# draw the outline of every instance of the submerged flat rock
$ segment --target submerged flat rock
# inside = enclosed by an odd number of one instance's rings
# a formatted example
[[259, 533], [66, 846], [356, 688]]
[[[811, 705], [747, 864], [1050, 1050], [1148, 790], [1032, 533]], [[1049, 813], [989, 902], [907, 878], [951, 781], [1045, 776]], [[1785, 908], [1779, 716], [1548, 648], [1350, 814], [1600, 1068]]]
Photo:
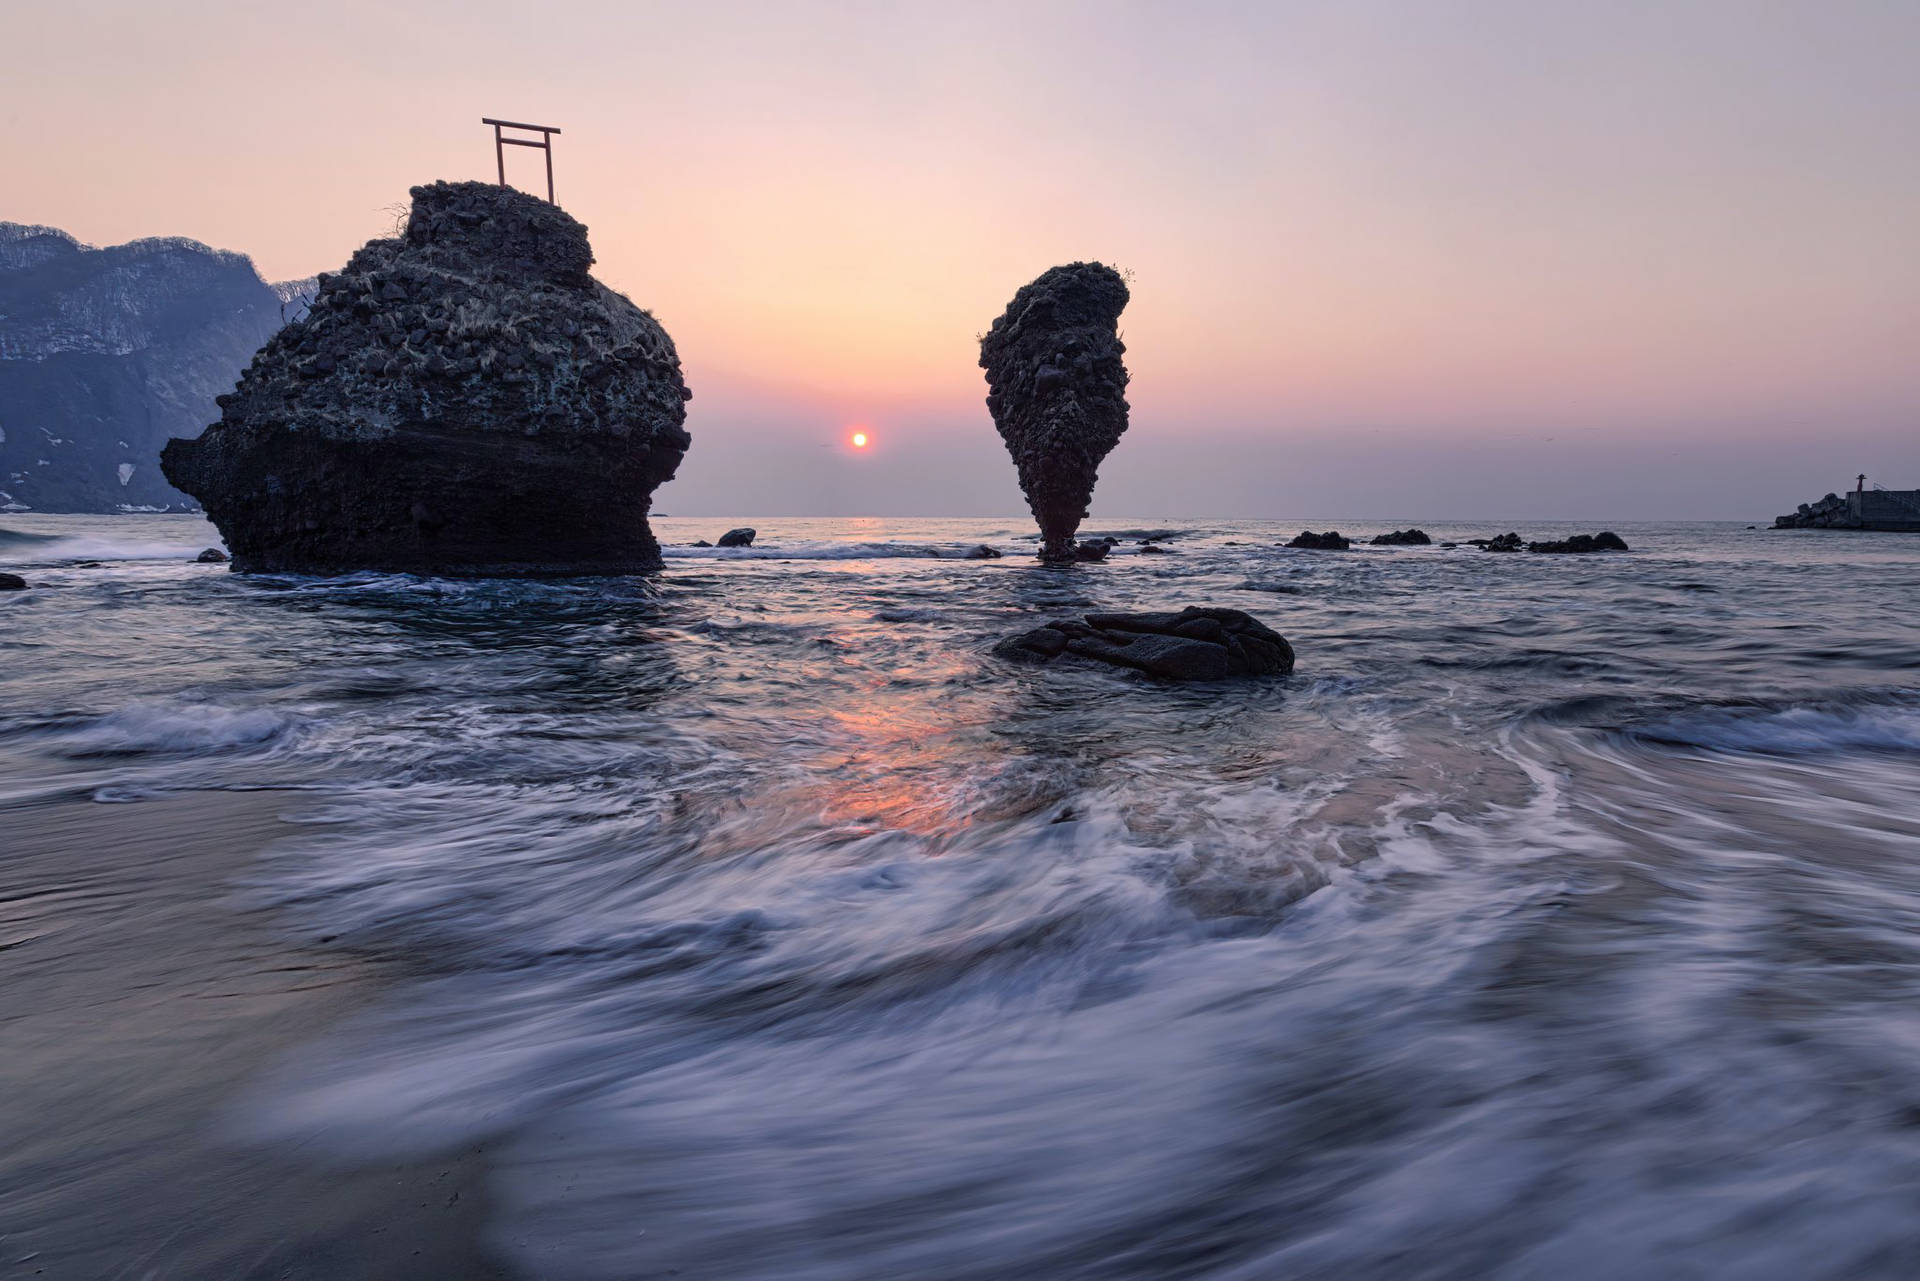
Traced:
[[1286, 639], [1243, 611], [1224, 608], [1190, 607], [1177, 611], [1129, 613], [1093, 613], [1082, 618], [1055, 621], [999, 643], [993, 652], [1012, 661], [1047, 663], [1068, 654], [1173, 680], [1198, 681], [1285, 674], [1292, 671], [1296, 656]]
[[673, 342], [651, 315], [593, 279], [587, 229], [556, 206], [505, 187], [443, 182], [414, 188], [411, 214], [401, 236], [368, 242], [338, 274], [322, 277], [309, 314], [269, 339], [222, 405], [222, 418], [196, 440], [171, 440], [161, 457], [168, 480], [200, 501], [218, 526], [239, 570], [332, 573], [366, 569], [466, 575], [609, 574], [658, 568], [661, 554], [647, 521], [653, 490], [673, 475], [688, 444], [684, 403], [689, 397]]

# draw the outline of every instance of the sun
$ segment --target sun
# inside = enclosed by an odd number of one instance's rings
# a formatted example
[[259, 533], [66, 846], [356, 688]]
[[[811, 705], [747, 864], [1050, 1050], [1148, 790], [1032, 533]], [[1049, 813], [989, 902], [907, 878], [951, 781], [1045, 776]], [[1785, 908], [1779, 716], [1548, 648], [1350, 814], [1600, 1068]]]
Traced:
[[850, 445], [856, 449], [866, 449], [869, 444], [869, 435], [864, 431], [855, 430], [850, 437]]

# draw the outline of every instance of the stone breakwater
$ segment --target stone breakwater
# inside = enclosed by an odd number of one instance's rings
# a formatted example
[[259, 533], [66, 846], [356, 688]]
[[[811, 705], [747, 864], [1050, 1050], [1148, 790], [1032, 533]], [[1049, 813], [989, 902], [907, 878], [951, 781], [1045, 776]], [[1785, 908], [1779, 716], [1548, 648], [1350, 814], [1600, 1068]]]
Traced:
[[220, 528], [238, 570], [331, 573], [366, 569], [463, 575], [627, 573], [659, 567], [659, 549], [646, 520], [653, 490], [673, 475], [690, 441], [683, 426], [688, 392], [672, 340], [650, 314], [593, 279], [586, 228], [552, 204], [501, 186], [445, 182], [417, 187], [404, 234], [369, 242], [337, 273], [322, 277], [309, 315], [269, 339], [221, 405], [222, 417], [197, 440], [171, 440], [161, 457], [168, 479], [200, 501]]
[[1920, 490], [1865, 489], [1863, 477], [1861, 487], [1844, 495], [1829, 493], [1815, 503], [1800, 504], [1795, 512], [1776, 517], [1773, 529], [1831, 529], [1906, 532], [1920, 531]]
[[1865, 527], [1864, 521], [1852, 513], [1846, 500], [1836, 493], [1829, 492], [1816, 502], [1799, 504], [1795, 512], [1777, 517], [1773, 528], [1827, 528], [1860, 529]]

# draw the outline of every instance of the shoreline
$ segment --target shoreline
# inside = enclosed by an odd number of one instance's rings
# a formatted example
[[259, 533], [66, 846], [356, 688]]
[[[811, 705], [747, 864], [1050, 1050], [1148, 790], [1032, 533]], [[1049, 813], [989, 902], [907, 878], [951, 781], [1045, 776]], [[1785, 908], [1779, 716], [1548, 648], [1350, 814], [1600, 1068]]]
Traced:
[[232, 883], [270, 843], [290, 833], [284, 793], [205, 791], [116, 806], [72, 796], [0, 807], [6, 850], [0, 860], [0, 1089], [9, 1100], [0, 1127], [0, 1276], [308, 1279], [505, 1278], [511, 1274], [485, 1245], [485, 1156], [476, 1148], [431, 1161], [351, 1169], [307, 1164], [286, 1148], [240, 1147], [221, 1137], [227, 1106], [262, 1071], [371, 999], [386, 979], [378, 962], [290, 944], [267, 913], [237, 906]]

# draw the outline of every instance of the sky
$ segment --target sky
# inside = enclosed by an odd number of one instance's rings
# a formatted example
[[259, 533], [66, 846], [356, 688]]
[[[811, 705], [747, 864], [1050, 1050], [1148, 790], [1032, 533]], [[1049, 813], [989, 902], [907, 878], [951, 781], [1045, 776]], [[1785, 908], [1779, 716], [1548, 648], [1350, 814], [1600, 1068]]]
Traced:
[[[1022, 510], [1014, 474], [985, 409], [976, 342], [1019, 286], [1055, 263], [1095, 258], [1131, 272], [1134, 297], [1121, 322], [1133, 379], [1131, 429], [1103, 466], [1093, 515], [1420, 519], [1765, 519], [1868, 473], [1871, 483], [1920, 488], [1920, 10], [1915, 0], [1338, 0], [1334, 2], [747, 4], [588, 0], [261, 4], [65, 0], [9, 7], [0, 22], [0, 219], [58, 225], [95, 244], [174, 234], [249, 253], [270, 280], [328, 271], [392, 224], [413, 183], [494, 175], [489, 116], [555, 125], [557, 200], [590, 228], [600, 278], [653, 312], [677, 342], [690, 387], [691, 452], [655, 507], [678, 514], [1004, 515]], [[509, 153], [509, 179], [542, 186], [537, 151]]]

